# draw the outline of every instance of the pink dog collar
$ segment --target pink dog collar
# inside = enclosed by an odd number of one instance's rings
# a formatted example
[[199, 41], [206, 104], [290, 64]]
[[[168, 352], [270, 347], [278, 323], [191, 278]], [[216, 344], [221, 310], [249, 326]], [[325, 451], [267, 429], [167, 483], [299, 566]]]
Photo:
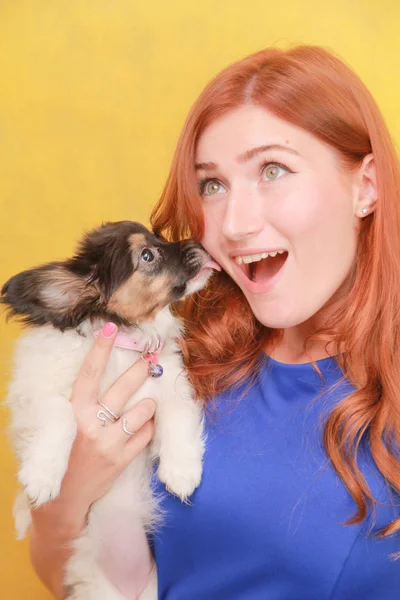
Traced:
[[[164, 343], [159, 337], [155, 345], [150, 342], [145, 343], [139, 339], [135, 339], [135, 336], [122, 331], [118, 332], [113, 346], [127, 350], [132, 350], [140, 353], [145, 361], [149, 363], [149, 374], [155, 378], [159, 377], [163, 374], [163, 370], [162, 366], [158, 364], [158, 353], [162, 350]], [[94, 336], [97, 338], [101, 333], [101, 329], [99, 329], [94, 332]]]
[[[135, 336], [122, 331], [119, 331], [114, 342], [114, 346], [117, 347], [128, 350], [131, 350], [139, 352], [143, 354], [154, 354], [159, 352], [162, 350], [163, 344], [162, 340], [159, 337], [155, 345], [152, 345], [151, 342], [144, 342], [138, 339], [135, 339]], [[101, 329], [99, 329], [93, 332], [96, 338], [101, 334]]]

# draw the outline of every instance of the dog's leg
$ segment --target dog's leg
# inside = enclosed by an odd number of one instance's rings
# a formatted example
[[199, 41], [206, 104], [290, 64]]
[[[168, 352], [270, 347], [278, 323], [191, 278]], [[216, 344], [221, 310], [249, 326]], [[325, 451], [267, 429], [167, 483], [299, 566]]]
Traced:
[[31, 519], [30, 504], [25, 492], [21, 491], [17, 496], [14, 502], [13, 507], [13, 514], [16, 532], [17, 534], [17, 540], [21, 540], [24, 538], [31, 523]]
[[[46, 397], [35, 403], [34, 410], [30, 411], [31, 422], [26, 423], [27, 415], [20, 419], [14, 414], [13, 431], [20, 463], [18, 478], [23, 487], [29, 500], [33, 505], [38, 506], [57, 497], [59, 493], [62, 479], [65, 473], [68, 463], [71, 447], [76, 434], [76, 424], [71, 404], [64, 396]], [[18, 421], [24, 421], [24, 426], [18, 429]]]
[[155, 435], [153, 445], [153, 454], [159, 455], [159, 463], [158, 476], [165, 484], [168, 490], [177, 495], [185, 502], [200, 483], [202, 472], [202, 460], [204, 452], [203, 423], [201, 406], [194, 398], [194, 392], [187, 379], [185, 373], [176, 367], [176, 359], [171, 358], [171, 364], [163, 363], [165, 379], [162, 383], [162, 391], [158, 388], [155, 396], [160, 398], [157, 406]]
[[[69, 595], [70, 600], [138, 600], [145, 586], [149, 587], [148, 580], [149, 574], [152, 570], [153, 562], [144, 528], [155, 526], [157, 505], [151, 494], [149, 466], [146, 456], [143, 452], [128, 467], [113, 484], [109, 492], [92, 505], [88, 518], [88, 525], [73, 545], [74, 552], [67, 564], [64, 581], [66, 587], [70, 590]], [[148, 595], [148, 600], [157, 600], [157, 595]]]
[[97, 551], [96, 543], [94, 539], [90, 537], [90, 531], [87, 527], [78, 540], [73, 543], [73, 554], [66, 565], [64, 580], [67, 600], [128, 600], [103, 574], [96, 561]]

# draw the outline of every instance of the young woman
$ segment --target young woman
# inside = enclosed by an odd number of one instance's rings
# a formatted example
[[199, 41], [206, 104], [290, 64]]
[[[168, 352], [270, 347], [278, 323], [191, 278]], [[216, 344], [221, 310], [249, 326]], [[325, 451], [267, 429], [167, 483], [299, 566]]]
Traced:
[[[391, 600], [397, 597], [400, 584], [400, 564], [393, 559], [400, 550], [399, 466], [400, 420], [400, 172], [393, 145], [377, 106], [357, 76], [335, 56], [318, 47], [298, 47], [285, 51], [269, 48], [228, 67], [207, 86], [189, 113], [163, 195], [152, 216], [155, 231], [174, 240], [188, 236], [199, 239], [223, 269], [203, 292], [186, 302], [182, 310], [187, 327], [183, 349], [191, 379], [206, 406], [207, 445], [202, 483], [187, 506], [166, 493], [163, 503], [167, 516], [165, 526], [150, 540], [158, 571], [160, 598], [167, 600], [336, 600], [343, 599]], [[130, 460], [151, 440], [155, 407], [150, 398], [131, 411], [129, 425], [138, 432], [128, 442], [120, 427], [94, 428], [96, 390], [116, 333], [110, 325], [83, 364], [72, 399], [80, 426], [59, 500], [33, 513], [32, 563], [49, 588], [61, 598], [61, 574], [67, 554], [66, 543], [79, 534], [91, 504], [107, 489], [122, 468], [121, 446], [131, 444], [123, 459]], [[107, 404], [120, 405], [145, 381], [145, 366], [141, 360], [107, 394]], [[144, 539], [140, 572], [132, 573], [132, 597], [144, 586], [152, 558]]]

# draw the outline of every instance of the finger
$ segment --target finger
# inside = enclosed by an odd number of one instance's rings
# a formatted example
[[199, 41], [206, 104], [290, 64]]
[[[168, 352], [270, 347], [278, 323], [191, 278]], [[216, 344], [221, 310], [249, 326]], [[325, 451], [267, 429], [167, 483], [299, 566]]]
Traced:
[[105, 443], [111, 447], [119, 444], [123, 445], [142, 428], [144, 424], [154, 417], [156, 406], [156, 402], [150, 398], [146, 398], [124, 413], [120, 420], [119, 420], [111, 426], [105, 428], [106, 430], [103, 434]]
[[82, 364], [75, 382], [71, 402], [76, 403], [82, 402], [86, 403], [91, 400], [93, 402], [97, 401], [98, 390], [101, 377], [106, 367], [117, 333], [117, 326], [113, 323], [106, 323], [97, 338], [93, 346], [86, 356]]
[[116, 380], [104, 395], [101, 401], [103, 403], [115, 413], [119, 415], [127, 402], [135, 392], [139, 390], [149, 376], [149, 371], [148, 363], [143, 360], [138, 360]]
[[154, 434], [154, 420], [152, 419], [144, 424], [128, 441], [123, 447], [121, 451], [121, 465], [123, 469], [149, 444]]

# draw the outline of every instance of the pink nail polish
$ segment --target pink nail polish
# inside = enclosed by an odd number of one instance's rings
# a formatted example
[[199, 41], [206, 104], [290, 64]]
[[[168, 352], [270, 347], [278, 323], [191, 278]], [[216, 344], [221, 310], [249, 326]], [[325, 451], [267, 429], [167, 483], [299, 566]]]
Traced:
[[111, 322], [109, 322], [105, 324], [102, 330], [102, 336], [106, 338], [108, 338], [112, 336], [115, 332], [117, 328], [115, 324]]

